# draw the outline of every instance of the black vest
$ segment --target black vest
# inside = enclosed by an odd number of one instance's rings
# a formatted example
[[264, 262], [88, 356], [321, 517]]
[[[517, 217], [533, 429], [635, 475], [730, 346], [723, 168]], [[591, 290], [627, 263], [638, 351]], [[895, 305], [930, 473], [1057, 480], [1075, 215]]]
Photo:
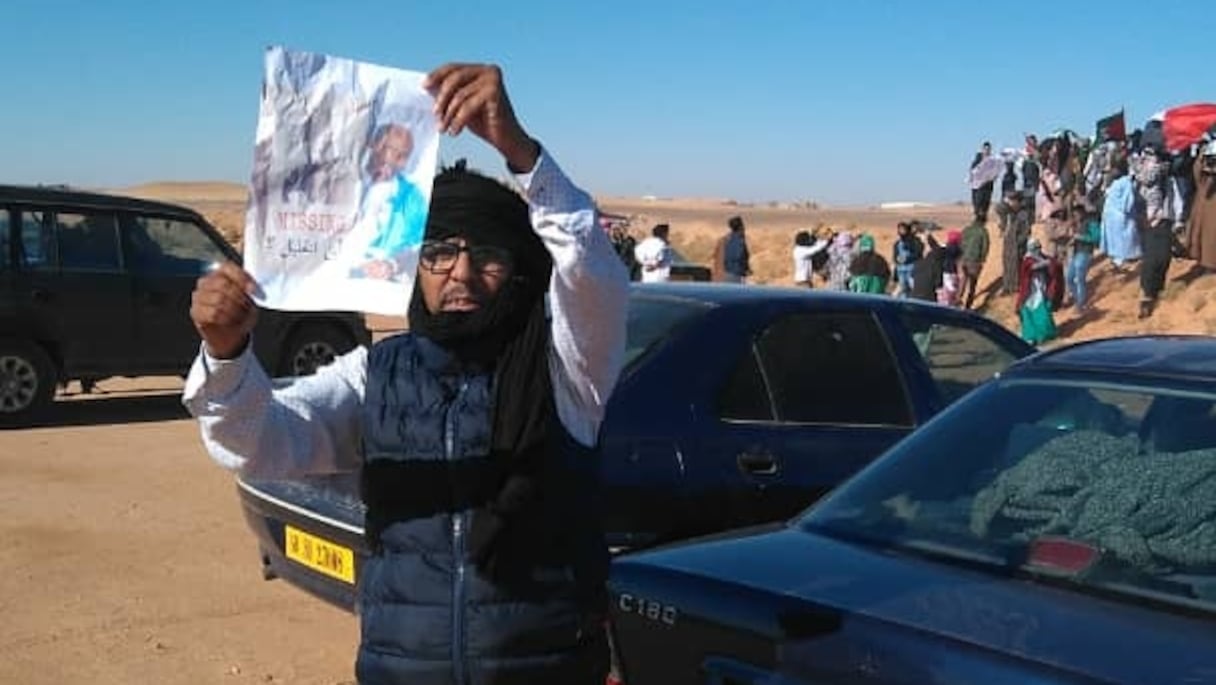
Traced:
[[504, 472], [489, 458], [494, 395], [491, 374], [460, 368], [446, 351], [423, 338], [407, 334], [384, 340], [371, 349], [362, 422], [364, 458], [362, 489], [367, 511], [365, 528], [374, 553], [360, 574], [359, 601], [362, 635], [356, 669], [360, 684], [465, 685], [604, 682], [607, 658], [602, 626], [608, 558], [598, 514], [598, 461], [595, 452], [576, 443], [556, 421], [541, 482], [541, 496], [528, 515], [528, 555], [534, 559], [526, 575], [508, 585], [485, 578], [468, 561], [468, 527], [476, 509], [496, 493]]

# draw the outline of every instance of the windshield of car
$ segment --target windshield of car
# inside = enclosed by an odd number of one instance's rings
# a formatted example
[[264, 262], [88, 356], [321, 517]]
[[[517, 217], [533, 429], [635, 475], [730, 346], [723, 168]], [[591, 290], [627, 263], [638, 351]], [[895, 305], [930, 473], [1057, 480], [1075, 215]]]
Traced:
[[627, 336], [625, 358], [625, 368], [629, 367], [649, 350], [665, 339], [681, 324], [706, 311], [711, 305], [700, 301], [669, 297], [645, 297], [635, 296], [630, 299], [627, 324]]
[[1123, 384], [1084, 383], [1068, 380], [1003, 379], [988, 384], [901, 443], [813, 509], [800, 522], [809, 530], [862, 544], [971, 566], [990, 567], [1130, 601], [1151, 600], [1216, 613], [1216, 395]]

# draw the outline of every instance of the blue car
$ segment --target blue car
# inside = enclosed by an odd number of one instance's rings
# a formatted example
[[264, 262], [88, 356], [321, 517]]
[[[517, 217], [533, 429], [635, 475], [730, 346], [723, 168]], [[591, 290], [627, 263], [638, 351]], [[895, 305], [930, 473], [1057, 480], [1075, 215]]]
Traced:
[[1032, 356], [965, 397], [792, 521], [626, 555], [615, 560], [611, 584], [617, 675], [626, 685], [885, 683], [1053, 683], [1216, 683], [1216, 337], [1137, 337], [1083, 343]]
[[[883, 297], [764, 287], [692, 284], [634, 285], [631, 295], [625, 372], [610, 402], [600, 438], [608, 544], [618, 549], [632, 549], [793, 516], [945, 407], [1034, 349], [1008, 331], [982, 317], [935, 305]], [[337, 476], [296, 482], [238, 482], [247, 521], [258, 536], [266, 577], [280, 577], [341, 606], [350, 607], [365, 548], [356, 477]]]

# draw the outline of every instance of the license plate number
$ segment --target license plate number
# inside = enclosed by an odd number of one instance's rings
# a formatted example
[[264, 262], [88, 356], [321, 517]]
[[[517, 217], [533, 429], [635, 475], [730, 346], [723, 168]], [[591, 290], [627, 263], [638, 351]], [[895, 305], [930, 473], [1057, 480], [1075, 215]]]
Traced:
[[288, 558], [315, 571], [350, 584], [354, 584], [354, 555], [353, 550], [312, 535], [288, 525], [285, 529], [285, 553]]

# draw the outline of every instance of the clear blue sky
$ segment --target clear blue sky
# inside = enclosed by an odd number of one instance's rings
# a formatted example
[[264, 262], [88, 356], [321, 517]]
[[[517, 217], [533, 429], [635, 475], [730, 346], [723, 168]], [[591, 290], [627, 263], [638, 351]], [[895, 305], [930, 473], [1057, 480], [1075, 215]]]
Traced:
[[[1019, 144], [1023, 133], [1069, 127], [1089, 136], [1098, 117], [1125, 107], [1132, 129], [1163, 106], [1216, 99], [1216, 75], [1206, 57], [1212, 0], [978, 3], [961, 0], [813, 0], [440, 2], [436, 1], [107, 0], [5, 0], [0, 60], [5, 106], [0, 109], [0, 180], [116, 187], [151, 180], [248, 180], [264, 47], [276, 44], [423, 71], [449, 60], [499, 62], [525, 127], [549, 147], [581, 184], [597, 194], [699, 195], [761, 201], [811, 199], [837, 204], [963, 198], [966, 163], [981, 139], [999, 146]], [[477, 142], [458, 140], [444, 142], [443, 157], [469, 156], [473, 163], [498, 173], [497, 161]]]

